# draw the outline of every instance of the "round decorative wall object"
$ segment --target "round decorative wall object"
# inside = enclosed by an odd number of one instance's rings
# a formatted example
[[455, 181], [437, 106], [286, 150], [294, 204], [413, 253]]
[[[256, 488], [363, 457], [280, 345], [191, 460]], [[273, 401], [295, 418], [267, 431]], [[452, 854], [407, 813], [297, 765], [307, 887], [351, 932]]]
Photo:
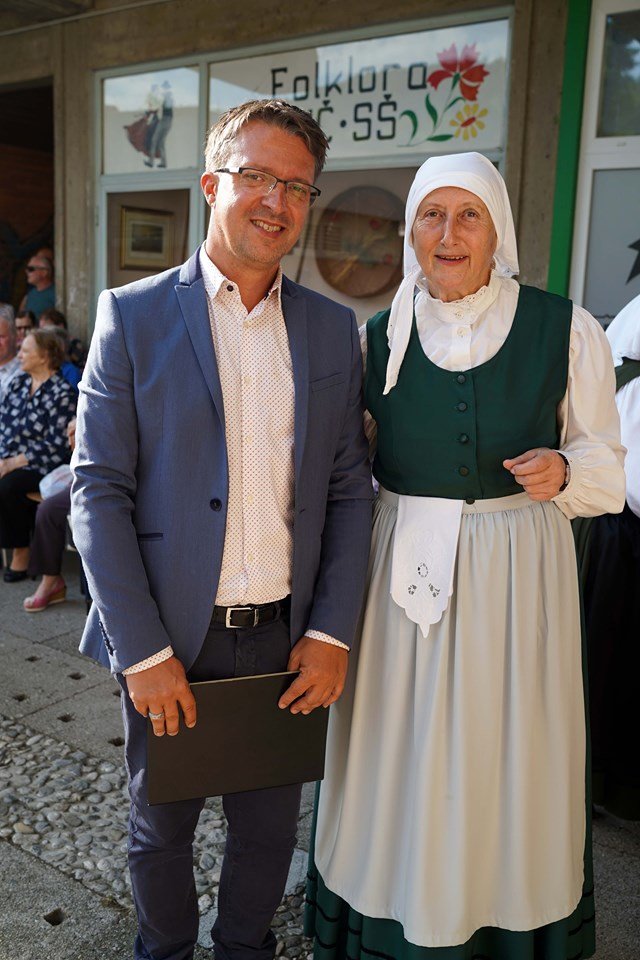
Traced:
[[322, 212], [316, 229], [315, 252], [318, 268], [323, 279], [336, 290], [352, 298], [372, 297], [386, 292], [399, 284], [402, 275], [404, 204], [390, 191], [378, 187], [361, 186], [351, 188], [337, 195]]

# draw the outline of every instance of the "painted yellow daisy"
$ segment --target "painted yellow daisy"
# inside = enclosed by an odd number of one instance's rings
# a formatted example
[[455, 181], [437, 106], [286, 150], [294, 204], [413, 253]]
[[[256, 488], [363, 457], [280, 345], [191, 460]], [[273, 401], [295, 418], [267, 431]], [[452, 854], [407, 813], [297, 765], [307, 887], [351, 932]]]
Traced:
[[459, 137], [461, 134], [464, 141], [468, 141], [470, 137], [476, 138], [479, 130], [485, 129], [485, 124], [482, 118], [487, 116], [489, 110], [485, 108], [480, 109], [478, 104], [471, 104], [467, 102], [462, 109], [457, 112], [455, 119], [450, 120], [450, 125], [456, 127], [455, 136]]

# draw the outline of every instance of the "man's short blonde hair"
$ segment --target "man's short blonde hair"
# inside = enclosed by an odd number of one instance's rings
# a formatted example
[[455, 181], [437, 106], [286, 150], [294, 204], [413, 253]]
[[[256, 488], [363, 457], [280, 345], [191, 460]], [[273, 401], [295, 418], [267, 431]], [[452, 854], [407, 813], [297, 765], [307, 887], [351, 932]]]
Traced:
[[278, 99], [265, 99], [248, 101], [225, 112], [211, 128], [208, 133], [205, 148], [205, 170], [210, 172], [225, 166], [231, 153], [234, 139], [247, 124], [253, 121], [258, 121], [275, 126], [292, 135], [297, 136], [304, 141], [315, 162], [315, 177], [317, 178], [323, 169], [329, 144], [326, 136], [319, 125], [309, 113], [284, 100]]

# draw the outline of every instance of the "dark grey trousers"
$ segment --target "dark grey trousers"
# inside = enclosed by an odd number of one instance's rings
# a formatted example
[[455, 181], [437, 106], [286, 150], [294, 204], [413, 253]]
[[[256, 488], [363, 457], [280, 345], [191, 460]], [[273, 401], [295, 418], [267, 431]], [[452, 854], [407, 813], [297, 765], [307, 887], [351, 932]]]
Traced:
[[70, 509], [70, 487], [42, 501], [37, 508], [34, 533], [32, 537], [29, 564], [29, 574], [33, 576], [52, 575], [60, 575], [66, 540], [66, 522]]
[[[191, 960], [198, 932], [198, 909], [193, 873], [192, 841], [204, 799], [149, 806], [147, 802], [146, 753], [146, 728], [148, 721], [136, 712], [127, 694], [122, 696], [131, 807], [129, 845], [129, 863], [139, 927], [134, 954], [136, 960]], [[218, 895], [218, 916], [212, 932], [216, 960], [273, 960], [276, 942], [270, 923], [282, 897], [295, 844], [301, 785], [224, 795], [223, 806], [228, 825], [226, 845]], [[290, 650], [288, 618], [251, 629], [237, 630], [211, 624], [201, 652], [188, 675], [190, 682], [276, 672], [286, 669]]]

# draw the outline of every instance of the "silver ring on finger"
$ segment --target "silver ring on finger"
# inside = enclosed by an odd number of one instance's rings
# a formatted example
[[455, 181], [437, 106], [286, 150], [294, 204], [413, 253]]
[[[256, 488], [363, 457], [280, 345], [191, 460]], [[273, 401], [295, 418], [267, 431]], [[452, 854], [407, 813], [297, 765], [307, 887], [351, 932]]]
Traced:
[[149, 719], [153, 720], [157, 720], [164, 719], [165, 715], [164, 711], [162, 711], [158, 713], [153, 713], [149, 710], [147, 715]]

